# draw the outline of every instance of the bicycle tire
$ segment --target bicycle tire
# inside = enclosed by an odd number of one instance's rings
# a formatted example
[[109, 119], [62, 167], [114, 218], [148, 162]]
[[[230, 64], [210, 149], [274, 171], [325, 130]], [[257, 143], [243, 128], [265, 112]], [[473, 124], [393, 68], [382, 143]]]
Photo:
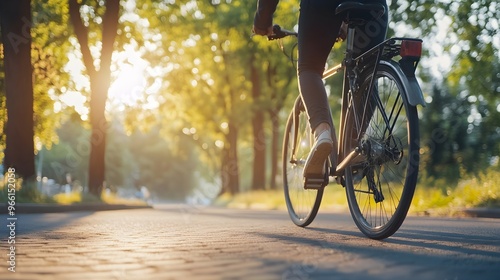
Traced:
[[[418, 175], [419, 157], [419, 138], [418, 117], [416, 107], [409, 104], [407, 98], [407, 91], [395, 65], [388, 65], [382, 62], [378, 68], [370, 101], [366, 99], [366, 94], [354, 102], [363, 101], [367, 109], [364, 124], [361, 116], [354, 118], [355, 113], [352, 109], [347, 114], [344, 145], [345, 151], [352, 151], [356, 146], [361, 147], [363, 156], [360, 162], [345, 169], [345, 188], [351, 215], [357, 226], [363, 234], [370, 238], [380, 240], [391, 236], [399, 229], [407, 215], [413, 197]], [[369, 74], [361, 83], [360, 92], [367, 92], [373, 74]]]
[[[293, 109], [288, 118], [283, 143], [283, 179], [285, 199], [289, 215], [294, 224], [301, 227], [306, 227], [313, 221], [317, 214], [320, 206], [323, 195], [323, 188], [317, 189], [304, 189], [303, 169], [307, 157], [314, 143], [307, 115], [304, 110], [300, 110], [299, 114], [294, 119], [294, 111]], [[297, 141], [294, 144], [295, 125], [294, 121], [298, 121]], [[295, 156], [296, 161], [291, 163], [293, 147], [297, 143], [296, 149]]]

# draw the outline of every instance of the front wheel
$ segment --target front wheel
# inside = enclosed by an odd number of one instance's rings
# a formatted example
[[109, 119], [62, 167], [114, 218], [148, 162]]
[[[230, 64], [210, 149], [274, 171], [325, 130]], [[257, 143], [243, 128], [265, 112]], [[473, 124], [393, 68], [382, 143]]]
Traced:
[[374, 239], [383, 239], [389, 237], [397, 231], [405, 219], [412, 200], [417, 180], [419, 161], [419, 138], [418, 119], [416, 107], [409, 104], [406, 97], [407, 91], [398, 74], [392, 66], [381, 64], [376, 74], [372, 94], [367, 94], [372, 75], [366, 77], [358, 93], [353, 98], [355, 105], [348, 110], [344, 146], [347, 152], [357, 148], [361, 151], [362, 160], [345, 169], [345, 176], [346, 192], [352, 217], [360, 230], [368, 237]]
[[317, 189], [304, 189], [303, 171], [305, 162], [314, 143], [314, 139], [312, 135], [306, 112], [302, 109], [299, 109], [300, 106], [295, 106], [288, 119], [285, 132], [283, 144], [283, 179], [285, 199], [289, 215], [292, 221], [298, 226], [304, 227], [310, 224], [317, 215], [323, 195], [323, 188]]

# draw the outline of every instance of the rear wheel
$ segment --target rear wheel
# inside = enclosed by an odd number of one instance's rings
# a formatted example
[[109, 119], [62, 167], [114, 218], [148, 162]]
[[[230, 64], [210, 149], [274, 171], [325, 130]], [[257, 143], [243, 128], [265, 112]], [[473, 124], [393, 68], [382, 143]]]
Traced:
[[[358, 147], [362, 154], [361, 159], [345, 170], [345, 183], [348, 201], [351, 214], [358, 228], [367, 236], [374, 239], [383, 239], [389, 237], [397, 231], [405, 219], [412, 200], [417, 180], [419, 160], [419, 139], [418, 120], [416, 108], [408, 104], [406, 97], [406, 89], [395, 70], [387, 65], [381, 64], [377, 72], [373, 92], [367, 101], [366, 96], [371, 79], [371, 75], [365, 79], [360, 88], [361, 95], [354, 97], [357, 110], [350, 108], [347, 118], [344, 143], [346, 151], [351, 151]], [[361, 117], [365, 111], [365, 118]], [[363, 108], [367, 110], [358, 110]]]
[[[292, 110], [287, 122], [283, 144], [283, 173], [284, 191], [287, 208], [291, 219], [298, 226], [304, 227], [310, 224], [316, 216], [321, 203], [323, 192], [323, 188], [317, 189], [304, 189], [303, 171], [305, 162], [314, 143], [314, 139], [312, 135], [306, 112], [301, 108], [300, 112], [294, 116], [294, 110]], [[295, 106], [299, 108], [304, 106]]]

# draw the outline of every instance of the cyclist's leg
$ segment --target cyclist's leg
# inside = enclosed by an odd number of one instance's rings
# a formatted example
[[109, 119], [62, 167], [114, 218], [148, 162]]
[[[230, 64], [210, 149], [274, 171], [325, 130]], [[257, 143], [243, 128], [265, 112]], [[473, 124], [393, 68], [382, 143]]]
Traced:
[[[299, 52], [298, 73], [300, 92], [309, 117], [309, 121], [312, 129], [317, 131], [316, 136], [318, 140], [306, 162], [305, 175], [312, 174], [317, 175], [321, 175], [325, 160], [337, 144], [333, 142], [329, 128], [333, 130], [333, 125], [327, 96], [322, 79], [322, 75], [326, 60], [337, 37], [342, 20], [343, 19], [335, 15], [335, 9], [341, 1], [323, 0], [302, 0], [299, 21], [299, 25], [298, 48]], [[327, 133], [319, 133], [319, 132], [327, 131]], [[325, 131], [323, 127], [327, 127]]]
[[323, 0], [302, 0], [301, 3], [299, 19], [298, 44], [299, 57], [298, 66], [298, 75], [300, 92], [310, 120], [311, 127], [315, 128], [320, 124], [325, 122], [330, 124], [332, 127], [330, 110], [326, 92], [322, 79], [322, 74], [324, 70], [326, 60], [336, 39], [343, 18], [335, 16], [335, 9], [341, 1]]

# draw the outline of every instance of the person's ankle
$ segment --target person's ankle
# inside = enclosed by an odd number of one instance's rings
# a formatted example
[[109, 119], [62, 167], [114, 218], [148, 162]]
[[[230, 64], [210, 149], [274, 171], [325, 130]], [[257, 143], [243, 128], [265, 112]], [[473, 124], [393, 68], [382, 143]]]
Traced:
[[314, 133], [315, 138], [317, 139], [319, 135], [323, 132], [327, 130], [330, 131], [331, 129], [329, 124], [324, 122], [322, 123], [321, 123], [315, 128]]

